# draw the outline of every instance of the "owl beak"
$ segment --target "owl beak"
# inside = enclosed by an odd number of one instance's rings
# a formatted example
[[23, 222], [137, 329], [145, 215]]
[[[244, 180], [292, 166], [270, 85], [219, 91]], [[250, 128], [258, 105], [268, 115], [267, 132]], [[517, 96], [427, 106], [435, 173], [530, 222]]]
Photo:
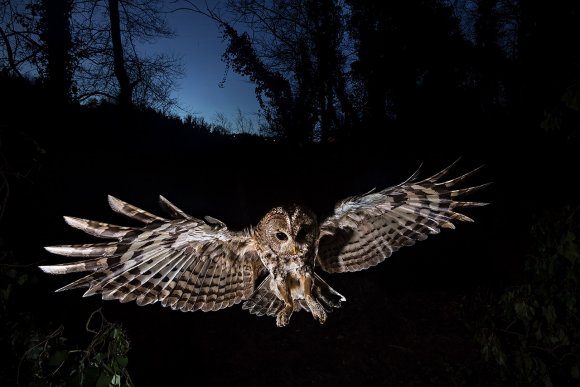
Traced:
[[298, 248], [295, 242], [291, 242], [290, 249], [291, 254], [293, 255], [297, 255], [298, 253]]

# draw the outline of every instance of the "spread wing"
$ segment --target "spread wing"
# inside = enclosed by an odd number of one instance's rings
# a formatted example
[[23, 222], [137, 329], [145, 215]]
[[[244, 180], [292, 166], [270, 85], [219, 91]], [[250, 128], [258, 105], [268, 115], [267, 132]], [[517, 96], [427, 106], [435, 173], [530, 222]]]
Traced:
[[450, 188], [463, 181], [479, 169], [474, 170], [461, 176], [445, 181], [440, 181], [458, 161], [427, 179], [416, 181], [420, 168], [405, 182], [378, 192], [371, 192], [364, 195], [348, 198], [337, 204], [332, 215], [321, 224], [318, 255], [317, 259], [322, 269], [328, 272], [347, 272], [363, 270], [382, 262], [401, 247], [414, 245], [416, 241], [425, 240], [429, 234], [438, 234], [441, 228], [455, 229], [453, 221], [473, 221], [472, 219], [455, 211], [465, 207], [479, 207], [488, 203], [456, 201], [457, 198], [485, 187], [490, 183], [473, 187], [460, 189]]
[[254, 290], [256, 278], [264, 268], [256, 253], [254, 240], [247, 232], [230, 232], [222, 222], [207, 216], [205, 221], [189, 216], [161, 196], [160, 204], [174, 219], [168, 220], [149, 213], [113, 197], [109, 196], [110, 207], [115, 211], [144, 223], [144, 227], [124, 227], [65, 216], [65, 221], [70, 225], [97, 237], [114, 239], [115, 241], [103, 243], [45, 247], [49, 252], [61, 255], [86, 258], [82, 261], [39, 267], [49, 274], [64, 274], [76, 272], [91, 272], [85, 276], [58, 290], [59, 291], [83, 287], [89, 287], [84, 296], [102, 294], [103, 299], [117, 299], [123, 302], [135, 301], [141, 306], [159, 301], [162, 305], [183, 311], [201, 310], [206, 311], [218, 310], [230, 306], [248, 298]]

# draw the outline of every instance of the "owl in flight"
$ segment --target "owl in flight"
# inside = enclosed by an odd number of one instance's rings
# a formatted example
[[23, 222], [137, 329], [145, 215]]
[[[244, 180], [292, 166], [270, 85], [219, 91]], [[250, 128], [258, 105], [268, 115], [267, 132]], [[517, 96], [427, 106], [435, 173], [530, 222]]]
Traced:
[[67, 224], [94, 236], [114, 240], [102, 243], [45, 247], [49, 252], [65, 256], [82, 257], [82, 261], [40, 267], [45, 273], [56, 274], [87, 272], [91, 273], [56, 291], [88, 287], [83, 296], [101, 294], [104, 300], [116, 299], [122, 302], [136, 301], [139, 306], [158, 302], [175, 310], [188, 311], [215, 311], [244, 301], [242, 308], [254, 314], [274, 316], [279, 327], [287, 325], [293, 312], [304, 309], [321, 323], [325, 322], [328, 313], [346, 299], [325, 282], [315, 271], [317, 267], [329, 273], [360, 271], [376, 265], [404, 246], [410, 246], [445, 228], [455, 228], [453, 221], [474, 221], [456, 210], [461, 208], [482, 206], [487, 203], [459, 201], [454, 199], [482, 188], [488, 184], [462, 189], [450, 189], [480, 168], [450, 180], [441, 181], [457, 161], [428, 179], [417, 181], [419, 170], [403, 183], [381, 190], [347, 198], [336, 205], [332, 214], [320, 222], [311, 210], [295, 205], [272, 208], [255, 226], [242, 231], [230, 231], [223, 222], [208, 216], [202, 220], [188, 215], [160, 195], [160, 205], [173, 219], [157, 216], [110, 196], [108, 202], [114, 211], [143, 223], [143, 227], [125, 227], [65, 216]]

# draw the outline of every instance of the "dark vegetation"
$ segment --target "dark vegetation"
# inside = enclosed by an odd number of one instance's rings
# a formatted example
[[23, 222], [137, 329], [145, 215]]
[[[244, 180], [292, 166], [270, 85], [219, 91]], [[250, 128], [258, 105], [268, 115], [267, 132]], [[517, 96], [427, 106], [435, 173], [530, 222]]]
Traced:
[[[224, 58], [232, 70], [248, 76], [255, 84], [265, 123], [260, 135], [232, 135], [200, 118], [171, 116], [166, 81], [173, 70], [166, 57], [145, 58], [131, 48], [130, 32], [170, 33], [155, 7], [129, 0], [82, 2], [36, 1], [15, 13], [15, 2], [1, 1], [0, 62], [0, 380], [3, 385], [166, 385], [171, 384], [469, 386], [557, 386], [576, 385], [580, 379], [580, 288], [580, 192], [578, 188], [580, 119], [580, 5], [574, 2], [537, 3], [513, 0], [371, 2], [367, 1], [231, 2], [219, 12], [186, 2], [187, 9], [202, 12], [220, 23], [229, 46]], [[214, 313], [181, 314], [155, 306], [143, 307], [80, 297], [80, 292], [52, 293], [71, 279], [42, 275], [35, 266], [58, 261], [41, 248], [46, 245], [89, 242], [90, 238], [64, 226], [62, 214], [122, 224], [105, 206], [109, 193], [156, 213], [156, 196], [161, 193], [191, 214], [216, 216], [234, 230], [256, 222], [270, 207], [292, 200], [307, 205], [323, 216], [341, 198], [401, 182], [424, 160], [426, 174], [436, 171], [462, 155], [456, 174], [481, 164], [487, 164], [471, 181], [495, 183], [475, 198], [492, 204], [468, 213], [476, 220], [399, 252], [380, 266], [365, 272], [325, 277], [348, 301], [320, 327], [307, 313], [296, 314], [288, 328], [277, 329], [272, 319], [252, 317], [237, 307]], [[113, 34], [93, 34], [103, 28], [69, 17], [86, 4], [112, 11], [103, 23]], [[87, 66], [88, 60], [104, 65], [101, 69]], [[23, 76], [36, 68], [35, 77]]]

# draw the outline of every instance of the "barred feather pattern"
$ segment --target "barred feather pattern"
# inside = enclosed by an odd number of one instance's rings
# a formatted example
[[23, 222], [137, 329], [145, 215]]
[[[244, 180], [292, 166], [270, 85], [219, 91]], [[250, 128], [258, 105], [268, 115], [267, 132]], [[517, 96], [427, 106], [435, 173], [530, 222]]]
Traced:
[[[332, 215], [320, 224], [311, 211], [295, 205], [272, 208], [254, 228], [239, 232], [230, 231], [222, 221], [208, 216], [202, 220], [189, 215], [161, 196], [160, 205], [172, 219], [165, 219], [110, 196], [109, 205], [116, 212], [144, 224], [140, 227], [128, 227], [71, 217], [64, 217], [68, 224], [93, 236], [110, 240], [102, 243], [45, 247], [49, 252], [70, 257], [81, 257], [81, 261], [39, 267], [49, 274], [89, 273], [57, 291], [88, 287], [85, 296], [100, 294], [105, 300], [134, 301], [140, 306], [155, 303], [181, 311], [215, 311], [244, 301], [243, 308], [253, 314], [275, 316], [277, 326], [286, 326], [293, 311], [305, 310], [323, 324], [327, 314], [346, 300], [315, 273], [315, 261], [324, 270], [331, 273], [363, 270], [378, 264], [404, 246], [410, 246], [445, 228], [453, 229], [455, 221], [470, 222], [474, 220], [457, 211], [463, 208], [482, 206], [486, 203], [459, 200], [464, 196], [483, 188], [488, 184], [459, 189], [455, 188], [480, 168], [449, 180], [443, 179], [458, 161], [427, 179], [418, 180], [419, 169], [407, 180], [393, 187], [348, 198], [337, 204]], [[258, 278], [267, 272], [266, 277], [256, 290], [255, 285]]]
[[174, 218], [170, 220], [157, 216], [110, 196], [109, 203], [113, 210], [128, 217], [145, 223], [144, 227], [125, 227], [65, 216], [65, 221], [72, 226], [96, 237], [116, 239], [112, 242], [78, 245], [66, 245], [46, 247], [49, 252], [61, 255], [87, 258], [78, 262], [39, 267], [44, 271], [53, 274], [64, 274], [76, 272], [92, 272], [57, 291], [62, 291], [82, 287], [89, 287], [84, 296], [99, 294], [106, 300], [116, 299], [122, 302], [136, 301], [139, 306], [159, 302], [164, 306], [183, 311], [212, 311], [228, 307], [248, 298], [253, 293], [256, 277], [265, 269], [256, 253], [254, 241], [249, 232], [230, 232], [223, 223], [212, 218], [204, 221], [188, 215], [164, 198], [160, 197], [161, 206]]
[[456, 161], [440, 172], [426, 179], [417, 181], [420, 168], [404, 182], [377, 192], [370, 192], [366, 194], [345, 199], [335, 206], [334, 213], [321, 224], [318, 255], [317, 260], [322, 269], [330, 273], [360, 271], [380, 263], [402, 247], [414, 245], [418, 241], [424, 240], [431, 234], [438, 234], [441, 228], [455, 229], [454, 221], [472, 222], [474, 220], [456, 211], [462, 208], [483, 206], [488, 203], [477, 202], [457, 201], [458, 198], [486, 187], [489, 183], [462, 189], [451, 189], [456, 185], [462, 182], [478, 170], [479, 168], [450, 180], [441, 181], [458, 161]]

